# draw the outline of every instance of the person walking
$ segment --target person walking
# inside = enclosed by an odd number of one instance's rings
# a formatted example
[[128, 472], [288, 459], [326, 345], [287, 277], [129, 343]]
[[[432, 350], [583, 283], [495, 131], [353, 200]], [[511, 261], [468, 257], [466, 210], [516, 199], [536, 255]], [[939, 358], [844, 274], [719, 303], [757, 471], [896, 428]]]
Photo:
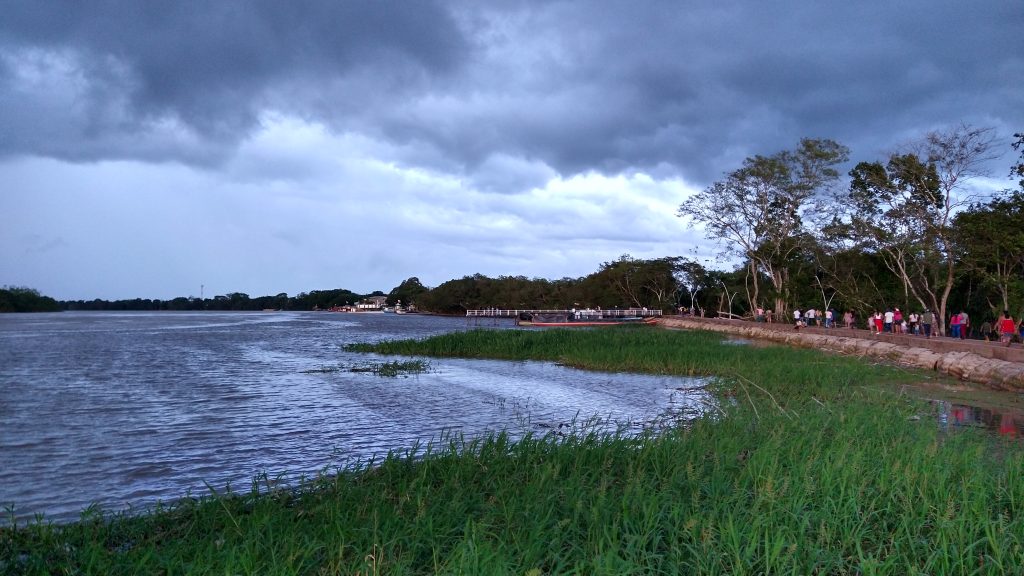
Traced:
[[1004, 310], [1003, 316], [999, 321], [1000, 343], [1005, 343], [1008, 348], [1011, 344], [1014, 333], [1016, 330], [1016, 324], [1010, 315], [1008, 310]]
[[[986, 321], [981, 324], [980, 330], [980, 334], [983, 340], [988, 341], [992, 335], [993, 329], [991, 322]], [[999, 318], [996, 322], [997, 328], [999, 324]]]
[[951, 316], [950, 321], [950, 336], [953, 338], [960, 338], [961, 334], [961, 315], [958, 313], [956, 313]]
[[932, 326], [934, 322], [934, 315], [929, 309], [925, 309], [920, 318], [921, 326], [923, 333], [926, 338], [931, 338]]
[[970, 322], [969, 315], [965, 311], [961, 310], [960, 315], [960, 338], [965, 339], [969, 336]]

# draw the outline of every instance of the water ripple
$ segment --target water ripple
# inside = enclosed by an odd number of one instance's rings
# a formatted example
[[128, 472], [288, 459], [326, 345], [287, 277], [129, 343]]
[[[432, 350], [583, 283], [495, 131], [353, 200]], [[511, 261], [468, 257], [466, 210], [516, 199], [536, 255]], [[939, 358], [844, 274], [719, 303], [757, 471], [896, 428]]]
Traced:
[[619, 423], [649, 421], [668, 410], [700, 409], [696, 400], [676, 390], [689, 385], [685, 379], [581, 372], [548, 363], [431, 359], [432, 371], [412, 377], [392, 379], [345, 371], [305, 373], [314, 368], [364, 361], [368, 358], [340, 351], [348, 342], [415, 337], [466, 329], [466, 320], [423, 316], [353, 315], [326, 313], [67, 313], [47, 315], [0, 315], [0, 505], [13, 506], [19, 519], [43, 513], [53, 521], [73, 520], [91, 503], [109, 511], [144, 508], [153, 504], [226, 487], [245, 490], [258, 474], [294, 480], [442, 438], [447, 433], [474, 435], [489, 430], [541, 433], [573, 420], [600, 417]]

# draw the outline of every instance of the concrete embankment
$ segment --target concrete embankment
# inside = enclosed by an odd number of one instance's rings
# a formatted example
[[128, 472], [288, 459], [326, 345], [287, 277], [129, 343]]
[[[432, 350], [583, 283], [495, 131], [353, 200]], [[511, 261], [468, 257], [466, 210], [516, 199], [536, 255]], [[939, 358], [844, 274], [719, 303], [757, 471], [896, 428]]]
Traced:
[[793, 346], [814, 348], [846, 354], [877, 357], [920, 368], [942, 372], [961, 379], [983, 384], [995, 389], [1017, 391], [1024, 391], [1024, 351], [1016, 343], [1013, 348], [998, 347], [987, 343], [962, 343], [956, 340], [937, 338], [930, 340], [912, 336], [893, 336], [871, 337], [840, 329], [794, 330], [792, 326], [759, 324], [750, 322], [684, 317], [663, 317], [658, 324], [667, 328], [715, 331], [748, 338], [767, 340]]

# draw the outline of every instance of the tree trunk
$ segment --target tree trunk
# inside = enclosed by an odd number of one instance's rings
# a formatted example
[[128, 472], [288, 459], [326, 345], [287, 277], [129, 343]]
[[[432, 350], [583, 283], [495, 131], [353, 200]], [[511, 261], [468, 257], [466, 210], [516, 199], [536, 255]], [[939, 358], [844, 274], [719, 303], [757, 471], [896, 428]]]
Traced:
[[758, 270], [755, 262], [751, 260], [749, 268], [749, 272], [752, 276], [753, 288], [753, 296], [747, 299], [751, 299], [750, 306], [750, 310], [756, 310], [760, 305], [759, 287]]

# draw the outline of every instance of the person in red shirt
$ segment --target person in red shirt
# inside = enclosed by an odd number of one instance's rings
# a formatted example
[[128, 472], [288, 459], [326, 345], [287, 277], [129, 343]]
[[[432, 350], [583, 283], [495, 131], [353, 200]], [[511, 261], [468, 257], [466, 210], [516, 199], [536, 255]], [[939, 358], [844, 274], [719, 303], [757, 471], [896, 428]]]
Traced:
[[1000, 343], [1004, 342], [1008, 348], [1011, 344], [1015, 329], [1015, 323], [1008, 311], [1004, 311], [1003, 317], [999, 321]]

